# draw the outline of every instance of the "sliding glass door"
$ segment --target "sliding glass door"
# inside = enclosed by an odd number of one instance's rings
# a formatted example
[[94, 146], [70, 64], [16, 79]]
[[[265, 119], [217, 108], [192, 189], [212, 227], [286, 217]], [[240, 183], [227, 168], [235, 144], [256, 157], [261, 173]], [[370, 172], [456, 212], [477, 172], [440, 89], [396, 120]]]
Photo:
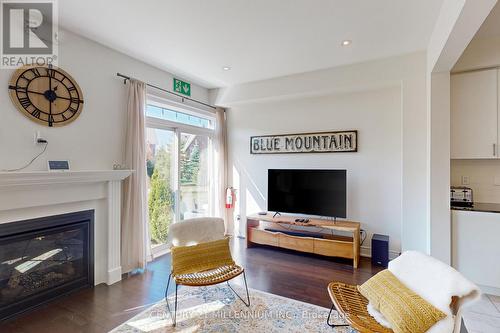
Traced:
[[167, 109], [156, 104], [148, 104], [146, 111], [146, 152], [149, 222], [149, 229], [153, 255], [167, 249], [165, 243], [167, 239], [169, 226], [173, 223], [190, 218], [212, 216], [214, 209], [214, 203], [212, 199], [213, 188], [212, 145], [214, 119], [203, 115], [189, 114], [177, 110]]
[[176, 134], [174, 130], [151, 128], [147, 128], [146, 133], [146, 154], [147, 176], [148, 202], [149, 224], [149, 230], [152, 249], [160, 250], [162, 245], [166, 242], [167, 238], [169, 225], [176, 220], [176, 202], [175, 198], [176, 188], [177, 151]]
[[210, 216], [210, 199], [209, 195], [210, 191], [210, 170], [209, 166], [210, 154], [210, 141], [208, 136], [190, 133], [181, 133], [180, 138], [180, 204], [179, 206], [181, 219], [187, 219], [197, 217]]

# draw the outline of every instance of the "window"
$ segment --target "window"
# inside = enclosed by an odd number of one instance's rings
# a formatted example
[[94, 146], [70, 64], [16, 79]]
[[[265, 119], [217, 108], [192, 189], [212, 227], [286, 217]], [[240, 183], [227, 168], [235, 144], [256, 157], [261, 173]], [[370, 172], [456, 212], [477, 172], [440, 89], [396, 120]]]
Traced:
[[148, 104], [146, 110], [146, 151], [149, 227], [153, 255], [157, 254], [166, 250], [166, 241], [170, 224], [181, 220], [197, 217], [210, 216], [214, 214], [213, 190], [212, 141], [214, 135], [215, 119], [209, 112], [205, 111], [196, 112], [191, 109], [184, 109], [171, 105], [148, 99]]
[[175, 219], [175, 157], [176, 152], [175, 143], [175, 131], [153, 128], [147, 128], [146, 151], [148, 200], [149, 220], [149, 229], [151, 240], [153, 246], [164, 244], [167, 239], [168, 227]]
[[181, 133], [180, 156], [180, 211], [181, 219], [185, 219], [210, 215], [210, 204], [209, 200], [210, 186], [209, 178], [210, 170], [209, 160], [210, 156], [210, 141], [208, 136], [186, 133]]
[[213, 129], [213, 121], [198, 115], [193, 115], [150, 104], [148, 104], [146, 110], [146, 116], [178, 123], [188, 125], [209, 129]]

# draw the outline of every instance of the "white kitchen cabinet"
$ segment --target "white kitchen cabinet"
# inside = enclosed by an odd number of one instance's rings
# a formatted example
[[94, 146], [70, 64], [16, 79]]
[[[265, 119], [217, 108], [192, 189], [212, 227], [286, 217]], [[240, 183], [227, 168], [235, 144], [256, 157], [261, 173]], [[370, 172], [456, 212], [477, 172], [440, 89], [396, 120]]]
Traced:
[[498, 158], [499, 119], [498, 100], [498, 69], [491, 69], [458, 74], [452, 74], [451, 79], [451, 159], [485, 159]]
[[500, 247], [498, 241], [498, 236], [500, 233], [500, 213], [452, 210], [452, 266], [473, 282], [481, 286], [484, 292], [493, 293], [498, 295], [500, 290]]

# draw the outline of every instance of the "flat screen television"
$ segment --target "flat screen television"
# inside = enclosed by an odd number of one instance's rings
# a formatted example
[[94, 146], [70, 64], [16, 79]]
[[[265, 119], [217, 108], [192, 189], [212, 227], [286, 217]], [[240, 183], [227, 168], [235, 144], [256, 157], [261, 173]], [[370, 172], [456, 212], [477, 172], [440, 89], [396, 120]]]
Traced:
[[268, 169], [268, 211], [280, 212], [346, 218], [346, 170], [318, 170], [310, 169], [306, 170], [292, 169]]

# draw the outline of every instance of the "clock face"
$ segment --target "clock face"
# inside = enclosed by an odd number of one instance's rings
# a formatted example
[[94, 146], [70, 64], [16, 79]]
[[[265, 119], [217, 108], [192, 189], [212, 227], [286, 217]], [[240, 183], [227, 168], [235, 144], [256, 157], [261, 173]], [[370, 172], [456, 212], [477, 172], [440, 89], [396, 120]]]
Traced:
[[61, 69], [54, 66], [28, 66], [18, 69], [13, 75], [9, 84], [9, 91], [12, 102], [16, 105], [20, 112], [35, 122], [50, 126], [63, 126], [75, 120], [80, 114], [83, 108], [83, 96], [79, 87], [75, 81], [68, 73]]

